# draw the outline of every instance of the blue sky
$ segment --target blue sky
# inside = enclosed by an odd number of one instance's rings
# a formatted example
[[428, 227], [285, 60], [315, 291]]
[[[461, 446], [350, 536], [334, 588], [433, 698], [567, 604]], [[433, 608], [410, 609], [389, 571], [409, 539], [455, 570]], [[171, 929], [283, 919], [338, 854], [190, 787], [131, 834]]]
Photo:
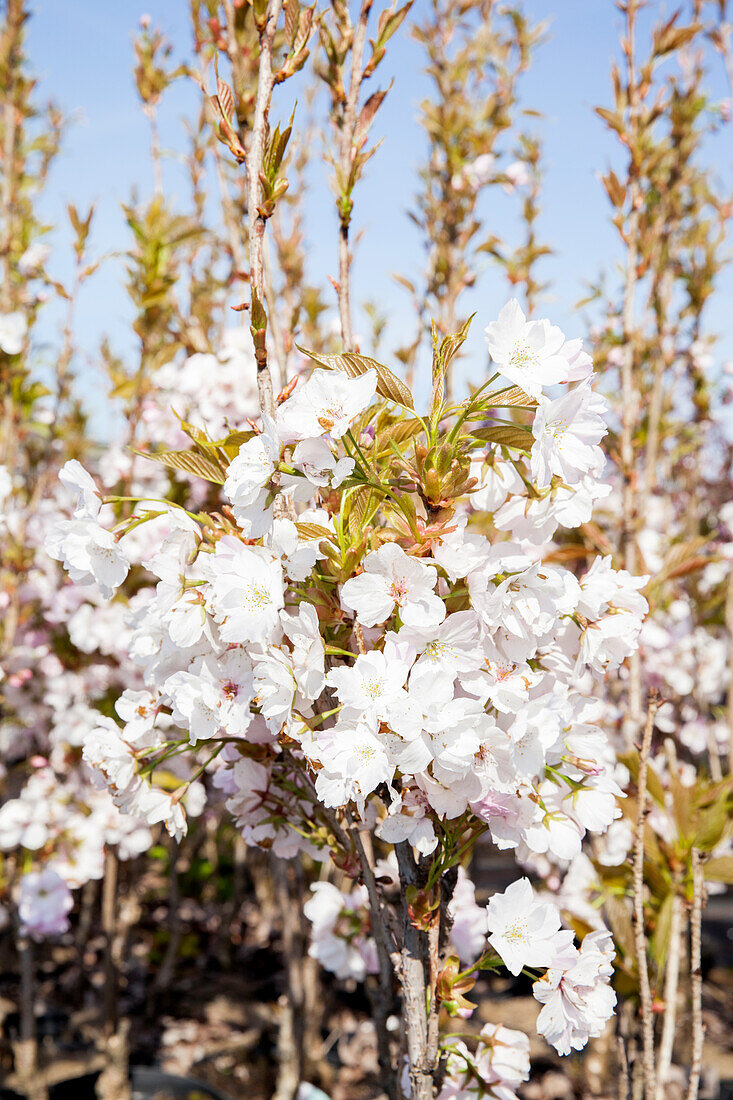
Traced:
[[[129, 241], [120, 206], [136, 188], [142, 198], [152, 191], [148, 124], [138, 105], [132, 74], [132, 41], [141, 14], [146, 11], [174, 43], [177, 57], [191, 58], [188, 0], [34, 0], [27, 47], [42, 97], [51, 96], [73, 120], [54, 170], [42, 212], [49, 223], [63, 222], [66, 202], [73, 201], [83, 210], [93, 200], [97, 209], [92, 245], [97, 252], [123, 251]], [[531, 19], [549, 21], [549, 35], [523, 82], [523, 105], [543, 111], [540, 125], [545, 145], [546, 177], [540, 235], [556, 252], [540, 269], [551, 284], [540, 310], [572, 336], [584, 333], [587, 321], [573, 307], [602, 269], [612, 274], [620, 253], [598, 171], [623, 162], [616, 144], [592, 109], [610, 101], [609, 63], [618, 53], [619, 13], [611, 0], [527, 0], [524, 7]], [[391, 317], [385, 346], [397, 346], [412, 336], [412, 313], [407, 295], [395, 285], [390, 274], [419, 275], [424, 258], [418, 233], [406, 215], [416, 189], [415, 171], [425, 152], [417, 117], [419, 101], [429, 92], [420, 49], [404, 26], [378, 73], [380, 87], [394, 77], [395, 84], [377, 118], [374, 135], [385, 139], [356, 194], [355, 229], [365, 231], [357, 248], [354, 275], [356, 301], [377, 300]], [[77, 331], [82, 353], [76, 367], [98, 434], [108, 434], [112, 426], [103, 396], [105, 382], [96, 366], [98, 342], [107, 334], [118, 352], [133, 354], [121, 259], [111, 259], [89, 283], [79, 303]], [[309, 276], [319, 281], [336, 272], [336, 223], [326, 166], [320, 158], [314, 167], [308, 207]], [[464, 312], [477, 311], [466, 371], [478, 378], [484, 365], [480, 333], [508, 297], [506, 282], [488, 260], [477, 285], [460, 304]], [[183, 118], [195, 119], [200, 92], [192, 82], [179, 81], [163, 100], [160, 117], [164, 149], [183, 148]], [[733, 357], [733, 273], [725, 273], [708, 325], [720, 335], [718, 358]], [[516, 205], [500, 194], [485, 212], [487, 229], [516, 241]], [[717, 139], [710, 166], [715, 176], [730, 180], [733, 163], [733, 127]], [[165, 162], [165, 189], [184, 209], [187, 203], [186, 188], [174, 155]], [[63, 247], [68, 235], [58, 230], [50, 240], [58, 247], [51, 265], [58, 275], [69, 269]], [[711, 74], [713, 97], [726, 96], [722, 65]], [[40, 334], [51, 345], [57, 316], [50, 310]], [[272, 118], [287, 116], [289, 97], [278, 92]], [[417, 18], [427, 0], [415, 0]]]

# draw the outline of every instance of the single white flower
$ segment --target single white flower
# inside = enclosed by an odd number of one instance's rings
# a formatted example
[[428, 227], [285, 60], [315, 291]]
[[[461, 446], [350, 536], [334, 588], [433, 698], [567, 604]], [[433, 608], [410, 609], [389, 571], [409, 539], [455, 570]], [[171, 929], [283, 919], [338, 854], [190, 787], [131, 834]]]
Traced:
[[353, 420], [369, 405], [376, 391], [377, 375], [373, 369], [353, 379], [339, 372], [318, 368], [314, 370], [306, 383], [298, 386], [292, 396], [280, 405], [277, 414], [277, 426], [280, 437], [285, 443], [292, 443], [329, 434], [333, 439], [339, 439], [347, 432]]
[[282, 568], [278, 559], [262, 547], [249, 547], [233, 536], [224, 536], [217, 544], [214, 554], [208, 556], [202, 567], [209, 581], [206, 597], [207, 608], [220, 626], [221, 637], [226, 642], [267, 642], [280, 625], [279, 616], [284, 600]]
[[8, 355], [18, 355], [22, 350], [28, 328], [26, 316], [21, 311], [16, 311], [6, 314], [0, 314], [0, 349]]
[[511, 299], [501, 310], [497, 321], [488, 325], [485, 332], [491, 358], [504, 376], [531, 396], [540, 399], [544, 387], [567, 381], [569, 368], [567, 359], [563, 352], [565, 338], [561, 330], [544, 319], [527, 321], [524, 313], [516, 299]]
[[25, 873], [21, 878], [18, 912], [22, 930], [35, 938], [59, 935], [68, 930], [69, 926], [68, 914], [73, 906], [72, 894], [65, 880], [51, 867], [46, 867], [42, 871]]
[[524, 967], [546, 967], [551, 965], [556, 955], [554, 938], [560, 927], [560, 915], [556, 907], [550, 903], [537, 901], [528, 878], [523, 878], [513, 883], [502, 893], [494, 894], [487, 907], [489, 942], [513, 975], [518, 976]]
[[554, 474], [560, 477], [568, 484], [575, 485], [588, 473], [600, 474], [605, 463], [605, 456], [598, 445], [608, 429], [603, 415], [608, 411], [605, 401], [594, 394], [587, 384], [581, 384], [555, 401], [541, 396], [532, 429], [535, 440], [531, 450], [531, 472], [537, 486], [543, 488], [549, 485]]
[[418, 559], [407, 555], [396, 543], [387, 543], [364, 558], [364, 571], [344, 584], [341, 590], [342, 606], [355, 612], [358, 622], [365, 626], [373, 626], [385, 621], [397, 610], [404, 624], [423, 627], [430, 623], [438, 625], [445, 617], [445, 604], [434, 592], [437, 579], [437, 570]]

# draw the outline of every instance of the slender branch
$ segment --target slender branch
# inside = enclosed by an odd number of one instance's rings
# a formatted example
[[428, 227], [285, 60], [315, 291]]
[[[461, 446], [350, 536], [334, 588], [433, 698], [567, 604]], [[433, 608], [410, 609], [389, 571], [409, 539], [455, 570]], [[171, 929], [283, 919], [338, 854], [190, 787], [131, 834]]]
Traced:
[[412, 923], [407, 896], [408, 887], [419, 885], [417, 869], [409, 843], [404, 842], [394, 845], [400, 873], [400, 887], [403, 915], [403, 938], [401, 956], [401, 981], [403, 996], [403, 1012], [412, 1100], [433, 1100], [435, 1065], [430, 1062], [426, 973], [427, 969], [427, 936]]
[[728, 633], [728, 684], [727, 707], [727, 718], [729, 730], [728, 769], [733, 774], [733, 567], [732, 565], [728, 579], [725, 612], [725, 622]]
[[[260, 47], [258, 80], [253, 125], [246, 157], [249, 238], [250, 286], [260, 301], [264, 301], [264, 274], [263, 245], [266, 221], [259, 209], [261, 205], [262, 191], [260, 176], [262, 172], [271, 96], [275, 81], [272, 65], [274, 37], [282, 6], [282, 0], [268, 0], [267, 10], [259, 35]], [[257, 350], [257, 381], [261, 413], [274, 417], [275, 407], [272, 379], [267, 360], [266, 346]]]
[[693, 900], [690, 920], [691, 938], [690, 964], [692, 1003], [692, 1051], [689, 1084], [685, 1100], [697, 1100], [703, 1055], [704, 1029], [702, 1014], [701, 932], [702, 920], [702, 911], [704, 900], [704, 880], [701, 856], [694, 846], [691, 850], [691, 857], [693, 884]]
[[[351, 66], [349, 84], [341, 125], [341, 135], [339, 145], [339, 171], [343, 187], [347, 187], [352, 171], [352, 161], [357, 151], [354, 144], [356, 131], [358, 98], [364, 75], [362, 63], [367, 34], [367, 24], [374, 0], [362, 0], [359, 18], [354, 34], [351, 49]], [[353, 205], [350, 192], [339, 195], [339, 279], [338, 298], [342, 340], [344, 351], [354, 351], [354, 343], [351, 313], [351, 291], [350, 287], [351, 261], [349, 246], [349, 230]]]
[[654, 1021], [648, 966], [644, 914], [644, 834], [647, 809], [646, 805], [648, 766], [655, 717], [659, 702], [656, 695], [650, 693], [645, 727], [640, 750], [633, 871], [634, 937], [638, 973], [643, 1039], [643, 1063], [646, 1100], [651, 1100], [655, 1095]]
[[[622, 485], [622, 548], [624, 567], [631, 573], [636, 573], [636, 523], [637, 511], [634, 462], [634, 436], [637, 424], [638, 395], [635, 384], [636, 355], [635, 302], [637, 284], [638, 240], [642, 201], [641, 186], [634, 156], [630, 153], [628, 172], [628, 184], [630, 208], [625, 237], [626, 247], [626, 268], [622, 311], [623, 359], [621, 371], [622, 398], [621, 463]], [[629, 139], [632, 144], [637, 133], [640, 107], [640, 93], [635, 64], [635, 41], [637, 0], [628, 0], [626, 7], [626, 50], [629, 111]], [[629, 689], [628, 708], [624, 723], [624, 731], [627, 744], [631, 745], [637, 737], [641, 721], [641, 675], [640, 658], [637, 651], [629, 658]]]
[[665, 1005], [664, 1019], [657, 1063], [657, 1078], [655, 1094], [655, 1100], [664, 1100], [667, 1078], [672, 1061], [677, 1021], [677, 1004], [679, 981], [683, 919], [681, 898], [675, 893], [672, 903], [672, 912], [670, 924], [669, 941], [665, 971], [664, 997]]
[[[351, 835], [361, 864], [363, 880], [367, 890], [372, 918], [372, 930], [376, 944], [379, 966], [378, 989], [372, 999], [377, 1037], [378, 1053], [383, 1085], [390, 1100], [398, 1100], [398, 1086], [391, 1055], [390, 1039], [387, 1022], [392, 1009], [394, 997], [394, 967], [391, 956], [397, 951], [397, 943], [387, 944], [391, 938], [384, 913], [385, 906], [377, 884], [370, 855], [367, 851], [357, 823], [347, 813]], [[367, 835], [368, 842], [372, 839]]]

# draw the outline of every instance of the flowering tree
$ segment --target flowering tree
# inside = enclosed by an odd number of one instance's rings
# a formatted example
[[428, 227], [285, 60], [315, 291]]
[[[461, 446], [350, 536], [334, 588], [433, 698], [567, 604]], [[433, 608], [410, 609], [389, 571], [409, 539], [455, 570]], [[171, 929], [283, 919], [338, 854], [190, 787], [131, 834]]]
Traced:
[[[636, 61], [636, 3], [627, 3], [626, 77], [615, 76], [616, 109], [598, 112], [629, 152], [627, 178], [603, 177], [627, 256], [623, 285], [592, 335], [600, 380], [584, 347], [537, 314], [540, 140], [520, 132], [505, 163], [519, 83], [543, 30], [488, 0], [431, 4], [431, 13], [334, 0], [323, 17], [294, 0], [192, 4], [198, 83], [207, 89], [187, 157], [193, 206], [184, 215], [167, 200], [156, 108], [169, 83], [188, 73], [146, 17], [135, 45], [137, 89], [151, 127], [154, 197], [124, 210], [132, 236], [127, 271], [139, 356], [129, 365], [105, 345], [102, 357], [126, 421], [119, 440], [91, 455], [69, 376], [74, 292], [94, 268], [85, 257], [90, 220], [72, 208], [77, 270], [64, 342], [54, 394], [31, 382], [29, 336], [47, 277], [35, 214], [18, 197], [42, 181], [56, 138], [54, 115], [36, 174], [28, 171], [17, 127], [5, 203], [0, 366], [6, 380], [1, 472], [3, 743], [9, 796], [0, 810], [0, 846], [10, 854], [0, 885], [26, 963], [35, 939], [67, 930], [74, 888], [104, 878], [104, 935], [114, 941], [117, 860], [141, 854], [165, 828], [173, 912], [179, 844], [201, 810], [263, 854], [252, 865], [277, 884], [288, 1004], [279, 1017], [277, 1100], [293, 1100], [304, 1072], [302, 1012], [318, 1038], [318, 995], [297, 988], [313, 959], [338, 978], [363, 982], [370, 997], [384, 1091], [391, 1098], [512, 1098], [530, 1072], [528, 1035], [491, 1023], [472, 1039], [453, 1030], [475, 1010], [471, 992], [483, 971], [531, 977], [540, 1032], [561, 1056], [599, 1039], [621, 996], [619, 1079], [661, 1100], [674, 1050], [681, 933], [689, 909], [693, 1002], [690, 1099], [696, 1095], [702, 1048], [699, 954], [703, 884], [730, 880], [730, 783], [724, 775], [731, 611], [729, 449], [722, 438], [701, 318], [720, 264], [727, 207], [697, 161], [710, 118], [703, 92], [702, 38], [730, 53], [723, 7], [717, 25], [663, 20], [651, 33], [649, 63]], [[369, 131], [387, 93], [369, 84], [409, 13], [435, 88], [420, 117], [430, 146], [416, 209], [429, 260], [411, 290], [422, 322], [416, 342], [396, 353], [411, 384], [367, 354], [354, 328], [352, 273], [356, 188], [372, 153]], [[333, 249], [338, 318], [327, 333], [320, 291], [306, 283], [301, 213], [312, 130], [270, 120], [279, 87], [304, 69], [317, 44], [316, 77], [326, 83], [338, 234]], [[459, 296], [477, 279], [479, 254], [492, 254], [523, 293], [486, 326], [487, 369], [463, 401], [454, 378], [472, 323], [459, 316]], [[482, 202], [496, 185], [524, 197], [525, 242], [512, 254], [490, 229]], [[490, 845], [517, 858], [516, 880], [480, 906], [468, 872], [475, 849]], [[128, 1088], [124, 1027], [108, 1012], [102, 1097]], [[24, 989], [25, 1047], [15, 1054], [25, 1085], [45, 1097], [32, 1053], [32, 980]], [[433, 338], [430, 399], [416, 410], [412, 373], [423, 340]], [[24, 8], [10, 5], [2, 64], [17, 75]], [[213, 158], [222, 204], [222, 228], [207, 225], [206, 163]], [[26, 84], [8, 79], [9, 119], [31, 118]], [[657, 96], [658, 71], [673, 56], [683, 65]], [[236, 294], [237, 325], [221, 323], [226, 291]], [[173, 934], [160, 972], [170, 975], [178, 944]], [[302, 955], [303, 916], [311, 928], [310, 960]]]
[[[84, 756], [121, 807], [182, 835], [186, 827], [181, 799], [191, 780], [169, 795], [155, 785], [156, 769], [176, 754], [195, 756], [194, 778], [210, 770], [246, 840], [291, 856], [302, 850], [350, 870], [366, 887], [386, 1026], [394, 980], [400, 985], [405, 1023], [406, 1094], [424, 1099], [495, 1063], [488, 1054], [475, 1060], [438, 1036], [438, 1009], [462, 1012], [476, 970], [500, 966], [535, 972], [541, 1029], [562, 1053], [582, 1046], [607, 1020], [615, 998], [606, 985], [613, 951], [608, 934], [592, 935], [577, 949], [553, 905], [536, 899], [526, 878], [491, 900], [485, 917], [488, 941], [466, 971], [450, 951], [451, 903], [459, 866], [485, 831], [502, 848], [570, 857], [588, 829], [602, 832], [616, 815], [614, 765], [593, 715], [593, 694], [580, 692], [577, 676], [616, 667], [634, 647], [646, 605], [638, 581], [600, 558], [583, 577], [542, 564], [543, 545], [557, 526], [582, 523], [605, 488], [599, 479], [605, 403], [593, 392], [590, 358], [547, 321], [527, 322], [515, 301], [486, 330], [495, 373], [462, 404], [443, 401], [443, 378], [466, 333], [435, 343], [431, 408], [418, 414], [409, 391], [387, 367], [360, 355], [319, 356], [312, 374], [254, 428], [214, 440], [195, 432], [189, 465], [224, 490], [221, 505], [211, 512], [160, 504], [169, 532], [146, 563], [159, 579], [155, 597], [135, 611], [132, 656], [144, 671], [144, 693], [126, 693], [116, 706], [124, 725], [108, 720], [85, 740]], [[62, 474], [77, 495], [73, 518], [57, 526], [48, 548], [82, 581], [95, 581], [108, 595], [124, 581], [129, 565], [125, 540], [152, 512], [144, 503], [111, 534], [100, 522], [103, 501], [91, 478], [74, 462]], [[395, 1096], [403, 1064], [382, 1033], [382, 1070]], [[384, 845], [392, 871], [384, 883], [372, 853]], [[501, 419], [506, 408], [526, 410], [526, 427]], [[549, 399], [545, 387], [568, 384], [565, 395]]]

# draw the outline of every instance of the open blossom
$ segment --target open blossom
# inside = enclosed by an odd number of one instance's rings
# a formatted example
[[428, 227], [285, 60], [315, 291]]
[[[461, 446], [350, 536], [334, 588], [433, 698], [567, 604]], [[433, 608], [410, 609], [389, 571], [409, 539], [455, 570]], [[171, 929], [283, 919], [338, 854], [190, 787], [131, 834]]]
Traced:
[[598, 445], [606, 433], [607, 428], [603, 415], [607, 407], [605, 401], [591, 390], [587, 384], [582, 384], [556, 400], [540, 399], [532, 428], [535, 439], [531, 452], [531, 473], [536, 484], [540, 489], [549, 485], [554, 474], [558, 476], [572, 486], [584, 475], [590, 472], [597, 474], [602, 470], [606, 458]]
[[292, 457], [293, 465], [300, 468], [312, 486], [322, 487], [329, 484], [334, 488], [338, 488], [341, 484], [354, 470], [355, 462], [351, 457], [337, 457], [326, 439], [322, 437], [301, 440], [295, 447]]
[[340, 979], [351, 978], [362, 982], [368, 973], [377, 973], [378, 963], [374, 941], [362, 933], [368, 906], [368, 895], [365, 887], [359, 885], [349, 894], [344, 893], [331, 883], [318, 881], [310, 887], [311, 897], [304, 903], [303, 911], [312, 926], [311, 942], [308, 953], [319, 961], [323, 967]]
[[351, 378], [339, 372], [316, 368], [305, 383], [297, 387], [294, 393], [279, 407], [277, 415], [277, 428], [283, 442], [292, 443], [329, 434], [334, 439], [340, 439], [349, 429], [353, 419], [369, 405], [376, 391], [377, 376], [373, 368], [356, 378]]
[[364, 560], [364, 571], [344, 584], [341, 590], [342, 605], [355, 613], [358, 622], [365, 626], [374, 626], [384, 621], [397, 611], [404, 625], [424, 627], [428, 623], [439, 624], [445, 617], [445, 604], [434, 591], [437, 579], [437, 570], [419, 559], [408, 556], [396, 543], [387, 543], [377, 550], [368, 554]]
[[342, 667], [330, 670], [326, 677], [327, 684], [335, 689], [340, 703], [345, 707], [354, 710], [375, 732], [381, 721], [388, 721], [395, 707], [407, 704], [408, 700], [404, 687], [415, 653], [409, 645], [389, 640], [383, 652], [375, 650], [359, 655], [351, 667]]
[[48, 867], [38, 872], [28, 872], [21, 879], [18, 913], [22, 930], [36, 938], [59, 935], [69, 929], [68, 914], [73, 906], [72, 894], [66, 882], [54, 869]]
[[265, 509], [268, 493], [267, 484], [275, 471], [279, 455], [279, 442], [274, 425], [269, 418], [265, 418], [265, 430], [242, 444], [238, 453], [228, 467], [224, 490], [232, 506], [232, 510], [237, 521], [246, 535], [257, 536], [263, 534], [269, 525], [269, 518]]
[[111, 598], [127, 576], [130, 566], [129, 559], [111, 532], [101, 527], [95, 519], [87, 518], [60, 522], [49, 532], [45, 546], [49, 556], [61, 561], [74, 582], [80, 584], [95, 583], [105, 598]]
[[109, 790], [115, 804], [124, 812], [141, 818], [151, 825], [163, 821], [170, 835], [179, 839], [186, 831], [186, 819], [180, 800], [159, 789], [151, 787], [137, 772], [137, 762], [134, 751], [122, 738], [120, 728], [111, 720], [100, 716], [98, 726], [84, 739], [83, 758], [100, 788]]
[[529, 1040], [526, 1034], [501, 1025], [486, 1024], [479, 1034], [476, 1050], [473, 1055], [461, 1040], [453, 1044], [447, 1060], [445, 1080], [437, 1100], [481, 1100], [491, 1098], [495, 1100], [517, 1100], [516, 1088], [524, 1081], [528, 1080], [530, 1071]]
[[498, 319], [486, 327], [486, 338], [492, 360], [504, 376], [531, 396], [540, 399], [544, 387], [567, 381], [569, 372], [568, 360], [563, 350], [565, 338], [561, 330], [546, 320], [527, 320], [517, 300], [512, 298], [501, 310]]
[[207, 593], [207, 607], [220, 626], [221, 638], [227, 642], [266, 642], [279, 624], [279, 613], [283, 606], [284, 597], [282, 568], [279, 561], [263, 547], [248, 547], [233, 536], [224, 536], [217, 545], [215, 553], [206, 559], [205, 571], [210, 583]]
[[78, 460], [68, 460], [59, 471], [59, 479], [69, 491], [76, 494], [76, 501], [74, 507], [74, 515], [76, 519], [89, 518], [94, 519], [98, 516], [102, 506], [101, 496], [92, 477]]
[[28, 328], [26, 316], [20, 310], [5, 314], [0, 314], [0, 349], [8, 355], [16, 355], [21, 353]]
[[366, 797], [381, 783], [390, 783], [394, 770], [384, 747], [373, 733], [363, 724], [350, 729], [341, 726], [336, 734], [319, 739], [318, 752], [322, 767], [316, 778], [316, 792], [326, 807], [340, 807], [352, 800], [362, 810]]
[[560, 914], [552, 903], [537, 901], [529, 879], [523, 878], [513, 883], [501, 894], [494, 894], [487, 907], [489, 936], [488, 941], [514, 976], [519, 975], [524, 967], [545, 967], [551, 965], [556, 955], [555, 936], [560, 928]]
[[103, 596], [109, 600], [126, 578], [130, 567], [129, 557], [113, 534], [100, 525], [99, 516], [102, 505], [101, 497], [92, 478], [77, 460], [71, 460], [62, 467], [59, 477], [63, 484], [75, 494], [74, 519], [60, 520], [48, 531], [44, 546], [49, 556], [62, 562], [74, 582], [80, 584], [96, 583]]
[[566, 941], [543, 978], [533, 985], [534, 997], [543, 1004], [537, 1023], [538, 1030], [560, 1054], [569, 1054], [571, 1049], [582, 1050], [589, 1038], [599, 1036], [613, 1012], [617, 996], [609, 983], [613, 972], [612, 961], [615, 953], [610, 932], [605, 930], [587, 933], [578, 951], [572, 942], [572, 933], [566, 933]]

